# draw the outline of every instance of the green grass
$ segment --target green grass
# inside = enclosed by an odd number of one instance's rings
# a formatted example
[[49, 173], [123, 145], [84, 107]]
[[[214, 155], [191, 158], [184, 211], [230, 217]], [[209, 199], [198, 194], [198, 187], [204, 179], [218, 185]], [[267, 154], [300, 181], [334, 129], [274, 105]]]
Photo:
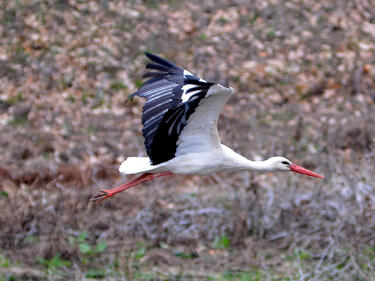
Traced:
[[46, 259], [38, 257], [37, 256], [37, 261], [42, 265], [45, 267], [46, 273], [47, 275], [52, 276], [65, 276], [66, 274], [66, 270], [63, 270], [66, 268], [71, 266], [71, 264], [69, 261], [61, 259], [59, 253], [55, 253], [53, 257], [50, 259]]
[[207, 39], [207, 35], [205, 33], [201, 33], [199, 36], [199, 38], [201, 41], [205, 41]]
[[127, 89], [127, 86], [121, 82], [119, 81], [115, 82], [114, 82], [110, 85], [110, 89], [116, 91], [124, 90]]
[[228, 249], [230, 246], [230, 241], [228, 237], [224, 234], [225, 235], [215, 237], [214, 241], [211, 243], [211, 247], [217, 249]]
[[[183, 281], [194, 280], [233, 281], [253, 281], [268, 280], [277, 281], [298, 280], [302, 278], [300, 269], [304, 275], [309, 274], [307, 278], [315, 278], [325, 280], [336, 277], [334, 269], [341, 270], [346, 267], [352, 261], [350, 257], [351, 251], [347, 249], [335, 250], [333, 257], [328, 260], [324, 259], [319, 266], [321, 270], [330, 267], [336, 263], [332, 271], [328, 271], [315, 275], [314, 270], [320, 260], [313, 257], [309, 249], [295, 248], [286, 255], [277, 255], [280, 262], [288, 267], [288, 272], [276, 272], [272, 270], [266, 270], [262, 267], [251, 268], [244, 270], [232, 270], [224, 267], [213, 273], [204, 271], [196, 272], [192, 269], [176, 273], [166, 272], [151, 263], [140, 261], [146, 255], [149, 250], [156, 246], [148, 246], [140, 241], [132, 251], [118, 255], [106, 252], [107, 248], [107, 242], [101, 240], [93, 241], [88, 231], [83, 231], [78, 235], [69, 237], [68, 244], [77, 251], [84, 278], [105, 280], [111, 278], [115, 280], [124, 275], [131, 280], [155, 280], [166, 281], [179, 280]], [[44, 267], [46, 275], [54, 280], [60, 280], [68, 277], [69, 272], [73, 269], [72, 263], [78, 262], [65, 260], [59, 253], [55, 253], [52, 258], [37, 258], [37, 262]], [[357, 264], [364, 273], [371, 275], [371, 266], [369, 266], [375, 258], [375, 247], [371, 245], [363, 248], [360, 253], [353, 255]], [[183, 260], [190, 259], [198, 259], [192, 262], [199, 263], [199, 256], [195, 253], [181, 250], [174, 246], [161, 243], [160, 247], [172, 251], [175, 257]], [[234, 252], [230, 244], [230, 240], [225, 234], [215, 238], [210, 247], [222, 251]], [[7, 268], [13, 266], [8, 258], [0, 253], [0, 267]], [[18, 276], [0, 274], [0, 281], [23, 280]], [[258, 255], [263, 255], [266, 260], [272, 260], [276, 255], [263, 252]], [[119, 261], [124, 259], [129, 261], [128, 266], [120, 266]], [[31, 236], [30, 243], [35, 244], [39, 243], [37, 237]], [[352, 280], [362, 280], [357, 278]]]
[[29, 120], [27, 118], [21, 117], [17, 117], [19, 118], [15, 118], [8, 121], [8, 124], [14, 126], [25, 126], [27, 125]]
[[174, 250], [173, 252], [176, 257], [179, 257], [185, 259], [193, 259], [198, 257], [198, 255], [197, 254], [193, 252], [194, 253], [188, 253], [178, 250]]
[[98, 279], [102, 279], [106, 277], [106, 270], [104, 269], [92, 269], [88, 270], [85, 274], [86, 279], [87, 278]]
[[65, 99], [67, 100], [71, 102], [71, 103], [75, 103], [76, 101], [76, 100], [75, 96], [71, 93], [69, 93], [68, 97]]
[[93, 256], [98, 255], [102, 253], [107, 249], [107, 245], [106, 241], [98, 241], [93, 245], [91, 245], [88, 241], [88, 232], [86, 231], [82, 231], [77, 237], [69, 236], [68, 241], [69, 244], [74, 247], [77, 247], [80, 253], [87, 256]]
[[0, 197], [9, 197], [9, 194], [8, 193], [4, 191], [0, 191]]
[[27, 281], [25, 280], [29, 281], [29, 280], [31, 281], [31, 279], [21, 279], [13, 275], [8, 275], [0, 274], [0, 281]]
[[13, 105], [17, 103], [17, 102], [21, 102], [25, 100], [24, 99], [21, 91], [20, 91], [15, 95], [10, 97], [5, 101], [8, 103]]
[[140, 88], [142, 86], [143, 82], [141, 79], [137, 79], [136, 78], [135, 83], [136, 88]]
[[39, 241], [39, 237], [36, 235], [32, 235], [34, 234], [26, 236], [24, 241], [28, 244], [36, 245]]
[[256, 269], [251, 270], [245, 270], [233, 271], [229, 270], [215, 275], [210, 274], [198, 273], [184, 274], [183, 272], [176, 274], [171, 274], [159, 272], [144, 272], [140, 271], [136, 272], [133, 276], [134, 280], [145, 281], [185, 281], [196, 280], [219, 281], [260, 281], [264, 280], [281, 281], [287, 281], [294, 280], [289, 277], [280, 277], [275, 274], [268, 272], [263, 272]]
[[9, 259], [3, 255], [1, 253], [0, 256], [0, 267], [9, 267], [10, 263]]
[[264, 280], [266, 279], [266, 275], [257, 270], [252, 270], [254, 271], [229, 271], [225, 272], [221, 278], [223, 279], [221, 280], [236, 281], [234, 280], [245, 281], [259, 281]]
[[145, 243], [138, 242], [137, 244], [137, 248], [132, 255], [133, 255], [134, 258], [139, 259], [145, 256], [146, 252], [148, 248], [143, 244]]

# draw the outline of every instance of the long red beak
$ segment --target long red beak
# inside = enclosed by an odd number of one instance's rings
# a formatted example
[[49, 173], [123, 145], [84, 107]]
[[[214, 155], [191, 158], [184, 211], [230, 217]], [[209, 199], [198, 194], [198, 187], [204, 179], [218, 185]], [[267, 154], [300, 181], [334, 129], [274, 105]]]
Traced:
[[320, 178], [324, 178], [324, 177], [318, 174], [304, 168], [300, 166], [293, 164], [290, 165], [290, 170], [294, 172], [301, 173], [299, 174], [304, 174], [310, 176]]

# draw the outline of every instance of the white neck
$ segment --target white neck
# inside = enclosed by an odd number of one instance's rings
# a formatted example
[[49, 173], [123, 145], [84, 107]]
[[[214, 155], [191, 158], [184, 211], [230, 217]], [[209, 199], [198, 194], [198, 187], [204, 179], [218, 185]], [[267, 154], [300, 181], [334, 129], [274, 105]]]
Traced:
[[233, 167], [233, 169], [238, 170], [247, 170], [266, 171], [270, 171], [274, 170], [274, 168], [270, 160], [271, 159], [268, 159], [264, 161], [253, 161], [246, 158], [235, 152], [231, 149], [223, 145], [222, 146], [222, 147], [225, 153], [228, 158], [228, 167], [229, 169]]
[[247, 159], [244, 156], [242, 160], [236, 163], [240, 164], [238, 168], [241, 170], [246, 170], [265, 171], [270, 171], [274, 170], [273, 166], [269, 165], [271, 164], [269, 160], [269, 159], [262, 161], [254, 161]]

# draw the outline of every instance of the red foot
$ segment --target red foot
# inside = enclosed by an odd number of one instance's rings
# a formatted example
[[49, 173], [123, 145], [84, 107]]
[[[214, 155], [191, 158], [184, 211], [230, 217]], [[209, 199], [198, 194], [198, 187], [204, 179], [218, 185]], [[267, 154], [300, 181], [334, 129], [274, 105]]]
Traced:
[[99, 203], [100, 202], [105, 199], [110, 197], [114, 194], [112, 192], [112, 194], [108, 191], [110, 190], [101, 189], [100, 192], [97, 193], [91, 196], [92, 197], [88, 200], [91, 202]]

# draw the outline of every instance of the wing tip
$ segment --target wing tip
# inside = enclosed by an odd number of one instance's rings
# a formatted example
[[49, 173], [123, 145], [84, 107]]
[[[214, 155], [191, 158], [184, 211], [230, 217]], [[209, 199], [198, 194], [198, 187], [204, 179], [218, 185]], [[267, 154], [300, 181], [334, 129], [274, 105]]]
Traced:
[[173, 69], [183, 70], [182, 68], [176, 65], [161, 57], [151, 53], [151, 52], [146, 51], [144, 52], [146, 56], [146, 57], [152, 61], [164, 66], [165, 66], [172, 69], [175, 68]]
[[145, 51], [144, 53], [146, 57], [150, 59], [151, 61], [152, 59], [152, 57], [155, 56], [155, 55], [148, 51]]

